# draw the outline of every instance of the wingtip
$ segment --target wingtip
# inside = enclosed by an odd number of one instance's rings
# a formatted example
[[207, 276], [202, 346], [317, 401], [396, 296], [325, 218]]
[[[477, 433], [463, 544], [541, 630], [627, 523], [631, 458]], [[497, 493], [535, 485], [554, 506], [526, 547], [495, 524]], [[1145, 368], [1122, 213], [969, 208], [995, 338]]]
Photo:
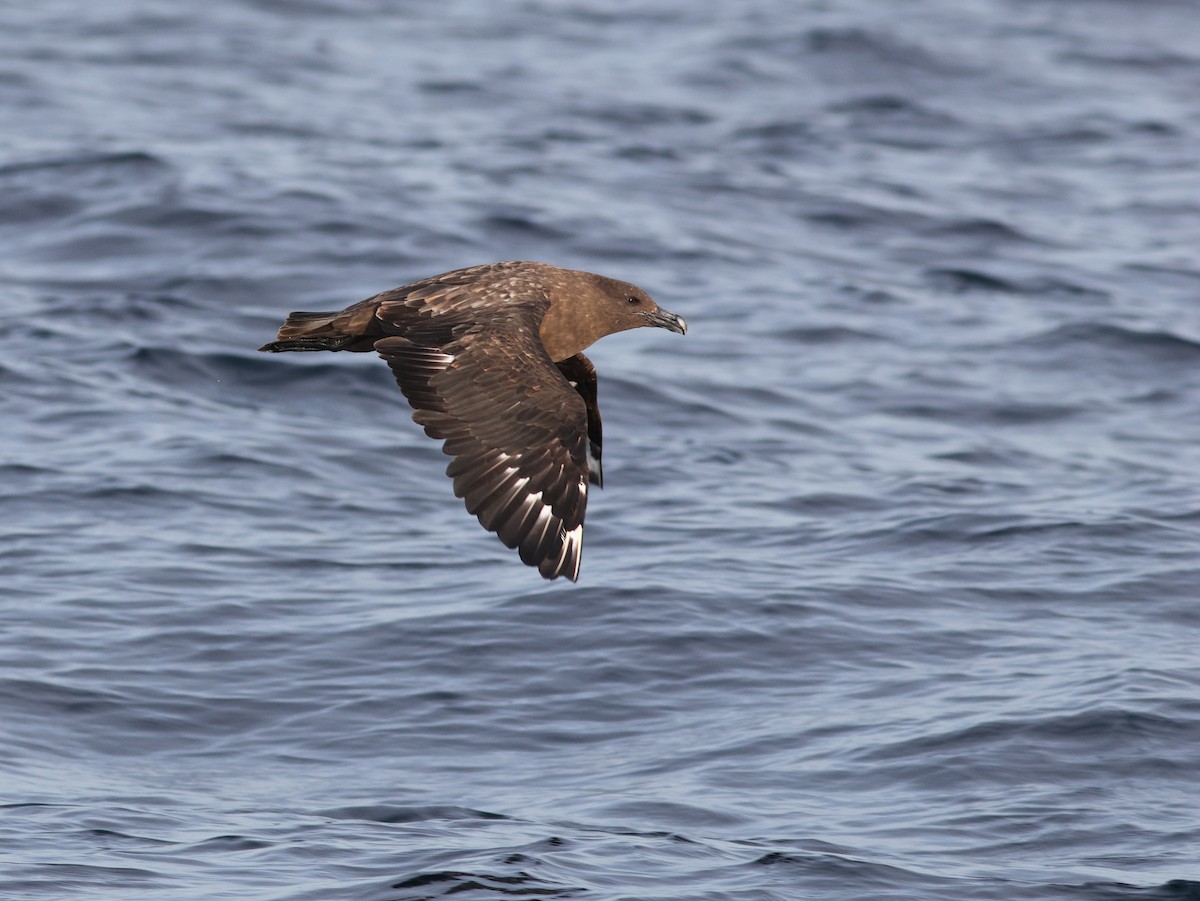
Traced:
[[561, 544], [557, 556], [547, 556], [537, 564], [539, 572], [545, 579], [550, 580], [563, 577], [574, 583], [578, 581], [581, 567], [582, 549], [582, 522], [572, 530], [561, 533]]
[[[572, 565], [570, 561], [561, 561], [549, 567], [543, 564], [549, 562], [549, 558], [537, 567], [541, 576], [548, 581], [552, 581], [561, 577], [573, 583], [577, 583], [580, 575], [580, 561], [577, 557]], [[572, 566], [569, 570], [567, 566]]]

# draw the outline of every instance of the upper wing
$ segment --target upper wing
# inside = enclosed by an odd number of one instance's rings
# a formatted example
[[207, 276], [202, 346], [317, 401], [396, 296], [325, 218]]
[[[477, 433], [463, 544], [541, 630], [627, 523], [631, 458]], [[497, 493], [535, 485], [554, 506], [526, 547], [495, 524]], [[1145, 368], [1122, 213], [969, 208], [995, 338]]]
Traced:
[[542, 347], [538, 329], [548, 303], [544, 295], [502, 305], [478, 303], [478, 298], [448, 286], [383, 302], [376, 313], [389, 335], [374, 345], [388, 363], [426, 434], [444, 441], [443, 450], [454, 457], [446, 470], [469, 511], [548, 580], [563, 575], [574, 581], [578, 578], [589, 477], [587, 405]]

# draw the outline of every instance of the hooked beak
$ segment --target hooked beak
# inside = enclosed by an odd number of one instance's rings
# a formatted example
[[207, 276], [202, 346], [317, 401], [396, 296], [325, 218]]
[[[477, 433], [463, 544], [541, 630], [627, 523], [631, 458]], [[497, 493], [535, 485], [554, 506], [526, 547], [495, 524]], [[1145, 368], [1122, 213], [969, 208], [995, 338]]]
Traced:
[[686, 334], [687, 328], [686, 322], [682, 317], [664, 310], [660, 309], [654, 312], [646, 314], [648, 325], [664, 328], [670, 331], [680, 334]]

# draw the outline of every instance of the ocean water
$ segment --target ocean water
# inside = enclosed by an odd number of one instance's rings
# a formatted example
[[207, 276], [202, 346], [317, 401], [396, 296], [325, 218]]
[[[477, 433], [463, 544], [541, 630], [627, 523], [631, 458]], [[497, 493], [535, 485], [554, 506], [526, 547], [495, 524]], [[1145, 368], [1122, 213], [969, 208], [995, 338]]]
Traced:
[[[0, 894], [11, 899], [586, 899], [590, 901], [868, 899], [1180, 901], [1200, 896], [1200, 20], [1192, 0], [747, 0], [741, 3], [429, 0], [210, 0], [206, 4], [48, 0], [0, 5]], [[604, 491], [592, 493], [580, 584], [545, 583], [471, 519], [452, 495], [440, 449], [416, 428], [386, 366], [369, 355], [259, 355], [289, 309], [332, 309], [438, 271], [500, 259], [539, 259], [635, 281], [691, 324], [687, 337], [642, 329], [595, 345], [606, 431]]]

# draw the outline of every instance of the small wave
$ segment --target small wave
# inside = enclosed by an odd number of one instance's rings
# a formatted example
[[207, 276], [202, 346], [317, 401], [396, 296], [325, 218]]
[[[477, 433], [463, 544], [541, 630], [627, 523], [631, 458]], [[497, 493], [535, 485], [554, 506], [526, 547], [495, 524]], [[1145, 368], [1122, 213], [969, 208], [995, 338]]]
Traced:
[[[78, 215], [88, 210], [112, 206], [127, 207], [147, 203], [154, 204], [162, 191], [174, 178], [174, 168], [159, 156], [135, 151], [122, 153], [88, 154], [15, 163], [0, 167], [0, 183], [3, 199], [0, 203], [6, 221], [26, 223], [40, 221], [52, 221], [59, 225], [65, 217]], [[62, 244], [68, 249], [63, 258], [69, 260], [74, 241], [102, 241], [108, 234], [92, 235], [56, 231], [50, 247]], [[109, 252], [107, 248], [99, 247], [98, 252]]]
[[977, 269], [949, 267], [933, 267], [926, 270], [924, 274], [927, 281], [936, 288], [957, 293], [999, 293], [1038, 296], [1059, 296], [1097, 300], [1104, 300], [1111, 297], [1111, 292], [1053, 277], [1041, 277], [1021, 278], [1003, 276]]
[[1128, 51], [1115, 51], [1097, 50], [1093, 51], [1074, 51], [1063, 54], [1063, 58], [1069, 60], [1100, 68], [1106, 71], [1116, 67], [1122, 67], [1150, 72], [1165, 72], [1179, 77], [1200, 72], [1200, 58], [1183, 54], [1164, 50]]
[[926, 234], [953, 240], [985, 241], [990, 245], [1001, 243], [1020, 244], [1036, 243], [1041, 244], [1049, 242], [1025, 233], [1014, 225], [995, 219], [978, 217], [974, 218], [930, 218], [924, 225], [922, 231]]
[[318, 812], [320, 816], [332, 819], [341, 819], [364, 820], [383, 823], [408, 823], [438, 820], [505, 820], [510, 818], [502, 814], [450, 805], [412, 806], [384, 805], [336, 807]]
[[1070, 348], [1090, 348], [1125, 357], [1134, 357], [1158, 362], [1193, 363], [1200, 359], [1200, 340], [1191, 339], [1167, 330], [1154, 330], [1144, 331], [1112, 323], [1096, 322], [1077, 322], [1056, 327], [1013, 343], [1017, 346], [1062, 352]]
[[549, 241], [558, 240], [568, 237], [570, 233], [564, 229], [556, 227], [535, 218], [535, 214], [513, 213], [500, 213], [484, 216], [478, 222], [478, 227], [481, 232], [491, 235], [498, 239], [513, 240], [535, 239]]
[[59, 157], [0, 165], [0, 178], [29, 173], [49, 172], [59, 179], [78, 177], [94, 181], [101, 172], [106, 181], [115, 176], [131, 177], [165, 173], [171, 171], [171, 166], [158, 156], [142, 151], [93, 154]]
[[786, 342], [792, 342], [802, 344], [829, 344], [879, 342], [887, 340], [883, 335], [845, 326], [812, 326], [791, 328], [775, 332], [775, 336]]
[[753, 860], [749, 866], [794, 870], [798, 876], [803, 875], [804, 884], [811, 894], [817, 888], [835, 893], [849, 883], [873, 886], [870, 894], [880, 897], [920, 897], [935, 886], [951, 886], [959, 881], [952, 878], [933, 876], [882, 862], [864, 860], [853, 854], [820, 853], [796, 851], [770, 851]]
[[692, 107], [630, 102], [592, 107], [573, 107], [576, 114], [583, 117], [624, 127], [675, 125], [683, 125], [694, 126], [707, 124], [713, 121], [714, 117], [711, 113]]
[[763, 31], [752, 36], [741, 36], [728, 43], [731, 48], [766, 52], [786, 58], [797, 59], [827, 75], [844, 74], [851, 83], [869, 81], [884, 77], [903, 77], [916, 72], [941, 75], [965, 74], [971, 71], [960, 62], [918, 44], [903, 41], [885, 32], [858, 27], [816, 27], [797, 33]]
[[469, 892], [473, 896], [481, 892], [498, 896], [532, 897], [568, 897], [582, 894], [587, 890], [581, 887], [571, 887], [549, 882], [545, 879], [520, 870], [508, 875], [489, 873], [445, 870], [423, 873], [392, 884], [392, 890], [420, 890], [419, 894], [392, 896], [397, 901], [408, 898], [425, 900], [440, 897], [458, 896]]
[[1150, 746], [1159, 741], [1176, 748], [1185, 747], [1181, 742], [1197, 730], [1196, 724], [1186, 719], [1115, 707], [1106, 707], [1082, 712], [1036, 717], [989, 720], [938, 734], [905, 739], [866, 751], [861, 757], [866, 760], [928, 760], [931, 754], [979, 754], [985, 749], [997, 759], [999, 766], [1017, 765], [1010, 757], [998, 751], [999, 746], [1021, 745], [1030, 760], [1043, 760], [1047, 767], [1057, 767], [1062, 745], [1076, 745], [1093, 755], [1108, 752], [1117, 755], [1128, 755], [1131, 761], [1148, 761]]
[[877, 144], [918, 149], [939, 147], [966, 141], [969, 135], [964, 124], [950, 113], [933, 109], [893, 94], [869, 94], [863, 96], [833, 103], [826, 107], [827, 111], [845, 122], [852, 137]]
[[881, 407], [879, 411], [892, 416], [958, 424], [1006, 426], [1062, 422], [1084, 414], [1087, 409], [1077, 404], [1008, 400], [987, 401], [975, 398], [964, 401], [951, 397], [931, 397], [929, 399]]
[[1053, 897], [1075, 899], [1082, 901], [1200, 901], [1200, 882], [1188, 879], [1173, 879], [1158, 885], [1142, 886], [1119, 882], [1090, 882], [1079, 884], [1052, 884], [1045, 887], [1055, 893]]

